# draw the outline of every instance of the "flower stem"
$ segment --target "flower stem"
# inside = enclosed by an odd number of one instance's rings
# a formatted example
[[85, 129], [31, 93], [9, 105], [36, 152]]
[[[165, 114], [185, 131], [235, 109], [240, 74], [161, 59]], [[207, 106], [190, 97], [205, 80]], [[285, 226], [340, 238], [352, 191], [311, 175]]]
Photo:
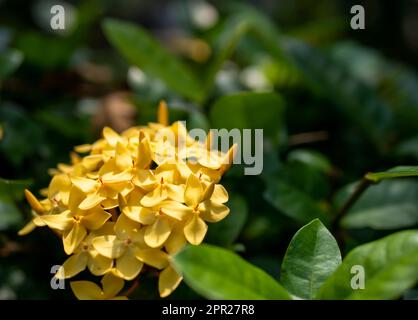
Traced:
[[345, 215], [354, 204], [373, 182], [370, 180], [363, 177], [361, 181], [357, 185], [354, 191], [344, 204], [338, 211], [334, 218], [332, 225], [334, 230], [337, 230], [337, 240], [342, 247], [344, 240], [343, 233], [339, 226], [340, 222]]
[[138, 288], [139, 284], [139, 280], [140, 279], [136, 278], [130, 287], [129, 287], [124, 295], [124, 296], [128, 297], [129, 296]]

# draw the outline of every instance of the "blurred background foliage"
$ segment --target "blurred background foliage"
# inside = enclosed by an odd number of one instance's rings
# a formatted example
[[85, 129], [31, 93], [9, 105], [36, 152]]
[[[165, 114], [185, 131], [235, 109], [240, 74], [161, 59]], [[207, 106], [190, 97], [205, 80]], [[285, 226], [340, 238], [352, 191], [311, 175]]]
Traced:
[[[332, 223], [345, 198], [352, 192], [353, 183], [369, 171], [376, 171], [402, 164], [415, 165], [418, 158], [418, 10], [418, 1], [284, 0], [230, 1], [176, 0], [172, 1], [13, 1], [1, 0], [0, 8], [0, 299], [33, 298], [61, 299], [71, 297], [70, 290], [50, 290], [51, 267], [65, 260], [60, 243], [50, 231], [40, 228], [20, 239], [16, 233], [30, 217], [29, 207], [23, 199], [23, 189], [28, 187], [36, 192], [49, 183], [48, 169], [69, 161], [73, 146], [90, 142], [99, 137], [101, 128], [107, 124], [118, 131], [156, 119], [156, 105], [164, 98], [170, 107], [170, 120], [187, 120], [188, 128], [264, 128], [264, 172], [258, 176], [243, 176], [242, 166], [235, 166], [223, 180], [230, 193], [231, 215], [221, 223], [210, 226], [207, 241], [236, 251], [277, 279], [283, 254], [294, 232], [305, 223], [319, 217], [339, 239], [343, 254], [356, 245], [381, 237], [400, 229], [417, 227], [418, 221], [418, 183], [417, 179], [389, 180], [367, 190], [338, 225]], [[366, 8], [366, 30], [350, 30], [350, 7], [360, 3]], [[61, 3], [66, 11], [66, 30], [53, 31], [50, 26], [50, 7]], [[145, 279], [136, 294], [138, 299], [157, 298], [156, 278], [151, 275]], [[183, 284], [171, 298], [197, 298], [195, 294]]]

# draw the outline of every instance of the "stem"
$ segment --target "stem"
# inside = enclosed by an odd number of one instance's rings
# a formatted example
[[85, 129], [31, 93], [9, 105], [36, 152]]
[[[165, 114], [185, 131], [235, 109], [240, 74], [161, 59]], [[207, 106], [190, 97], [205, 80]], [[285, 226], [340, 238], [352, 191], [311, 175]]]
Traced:
[[354, 191], [344, 204], [338, 211], [333, 221], [332, 225], [334, 230], [337, 230], [337, 239], [340, 244], [340, 246], [342, 246], [344, 242], [343, 240], [344, 236], [342, 231], [339, 227], [339, 224], [342, 219], [349, 210], [370, 185], [373, 183], [372, 181], [363, 177], [361, 181], [359, 182]]
[[137, 279], [139, 278], [135, 279], [131, 286], [129, 287], [124, 295], [124, 296], [128, 297], [129, 296], [138, 288], [139, 284], [139, 279]]

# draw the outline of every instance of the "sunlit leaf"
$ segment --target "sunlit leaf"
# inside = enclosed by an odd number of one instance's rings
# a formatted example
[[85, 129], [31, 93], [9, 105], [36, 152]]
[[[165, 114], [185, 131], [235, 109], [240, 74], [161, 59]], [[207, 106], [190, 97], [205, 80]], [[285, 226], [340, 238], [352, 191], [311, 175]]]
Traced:
[[262, 270], [250, 264], [235, 254], [225, 249], [209, 245], [202, 245], [198, 246], [188, 246], [174, 257], [174, 264], [176, 269], [182, 273], [187, 284], [197, 292], [208, 299], [284, 299], [290, 299], [290, 296], [282, 286]]
[[362, 245], [352, 250], [344, 259], [342, 263], [320, 288], [316, 299], [398, 299], [405, 290], [414, 286], [418, 279], [418, 231], [403, 231], [391, 235], [376, 241]]

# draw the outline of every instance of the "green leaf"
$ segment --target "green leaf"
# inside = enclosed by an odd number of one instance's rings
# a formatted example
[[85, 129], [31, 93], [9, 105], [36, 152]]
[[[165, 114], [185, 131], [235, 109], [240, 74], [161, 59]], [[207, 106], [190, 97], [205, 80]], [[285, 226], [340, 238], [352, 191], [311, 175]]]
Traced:
[[[330, 187], [328, 177], [316, 167], [300, 161], [290, 161], [280, 166], [275, 177], [276, 178], [296, 188], [310, 197], [315, 200], [321, 200], [327, 198], [330, 192]], [[267, 181], [271, 180], [271, 175], [267, 173]]]
[[0, 53], [0, 79], [4, 79], [5, 78], [14, 72], [20, 65], [23, 60], [23, 56], [21, 52], [17, 50], [9, 50], [4, 52]]
[[[27, 111], [19, 106], [11, 103], [3, 103], [0, 108], [0, 118], [2, 122], [3, 136], [0, 145], [0, 151], [6, 159], [16, 166], [21, 165], [24, 159], [33, 155], [40, 150], [38, 150], [42, 140], [43, 131], [39, 124], [32, 119]], [[27, 142], [31, 140], [31, 144]]]
[[[353, 206], [342, 219], [341, 225], [346, 228], [361, 228], [368, 227], [379, 230], [386, 230], [402, 228], [412, 226], [418, 223], [418, 181], [408, 179], [403, 180], [390, 180], [384, 181], [378, 185], [373, 186], [366, 190]], [[348, 192], [343, 190], [342, 193]]]
[[396, 156], [407, 157], [412, 157], [417, 160], [418, 156], [418, 137], [414, 135], [414, 137], [408, 139], [402, 142], [397, 145], [394, 152]]
[[295, 187], [279, 179], [269, 179], [267, 182], [267, 188], [263, 195], [266, 200], [277, 209], [287, 216], [292, 218], [300, 223], [304, 224], [316, 218], [318, 218], [324, 221], [328, 222], [329, 219], [327, 215], [317, 202], [307, 194]]
[[[26, 31], [19, 34], [16, 40], [16, 46], [23, 54], [25, 58], [25, 62], [38, 67], [43, 70], [46, 69], [50, 70], [55, 68], [64, 67], [67, 63], [76, 49], [75, 44], [67, 38], [54, 36], [46, 34], [46, 33], [30, 31]], [[48, 47], [48, 50], [44, 49]]]
[[315, 220], [306, 225], [299, 230], [292, 239], [287, 250], [282, 264], [281, 273], [281, 281], [286, 289], [293, 294], [304, 299], [314, 299], [319, 288], [323, 283], [335, 270], [341, 263], [341, 254], [337, 243], [333, 236], [319, 220]]
[[365, 178], [369, 180], [374, 182], [378, 182], [384, 179], [389, 179], [394, 178], [405, 177], [418, 176], [418, 166], [398, 166], [383, 172], [369, 173], [365, 175]]
[[273, 142], [277, 142], [283, 123], [284, 101], [277, 93], [251, 92], [242, 92], [224, 96], [217, 100], [210, 110], [210, 120], [214, 128], [224, 128], [230, 130], [235, 128], [240, 129], [264, 129], [264, 136], [271, 138]]
[[249, 24], [244, 20], [233, 17], [226, 21], [225, 25], [222, 29], [221, 34], [217, 37], [215, 46], [215, 54], [213, 60], [209, 64], [208, 70], [205, 77], [204, 88], [205, 96], [208, 96], [213, 86], [215, 78], [218, 72], [221, 68], [223, 64], [233, 53], [242, 37], [246, 34], [249, 28]]
[[384, 138], [387, 134], [392, 122], [393, 116], [390, 107], [378, 94], [372, 87], [350, 75], [350, 74], [338, 61], [334, 61], [330, 56], [322, 52], [294, 39], [282, 39], [282, 46], [285, 47], [288, 55], [304, 76], [307, 84], [313, 92], [327, 99], [332, 102], [342, 115], [357, 125], [364, 135], [378, 147], [383, 149], [383, 144]]
[[188, 118], [187, 126], [190, 131], [190, 129], [199, 128], [205, 130], [206, 132], [210, 130], [210, 125], [206, 115], [198, 111], [191, 111]]
[[213, 224], [209, 226], [208, 233], [206, 237], [206, 241], [213, 244], [223, 246], [227, 246], [232, 244], [238, 237], [246, 221], [248, 214], [248, 208], [247, 204], [245, 200], [242, 196], [238, 195], [230, 195], [230, 199], [227, 204], [230, 209], [230, 213], [226, 218], [219, 222]]
[[19, 210], [13, 200], [9, 197], [5, 196], [2, 194], [0, 194], [0, 231], [3, 231], [15, 226], [19, 225], [22, 221], [23, 219], [21, 214]]
[[291, 298], [284, 288], [270, 276], [260, 269], [247, 262], [237, 255], [225, 249], [209, 245], [202, 245], [198, 246], [188, 246], [180, 252], [174, 256], [174, 267], [183, 274], [186, 283], [193, 289], [205, 298], [212, 299], [241, 299], [245, 300], [256, 299], [289, 299]]
[[147, 31], [138, 25], [113, 19], [106, 19], [103, 24], [103, 28], [106, 35], [111, 44], [117, 49], [128, 62], [142, 69], [146, 72], [164, 81], [167, 86], [174, 91], [186, 97], [196, 101], [200, 101], [202, 97], [202, 90], [198, 81], [192, 73], [174, 56], [168, 52], [165, 48], [149, 35]]
[[[400, 297], [404, 291], [414, 286], [418, 279], [418, 231], [402, 231], [373, 242], [359, 246], [349, 253], [338, 268], [327, 280], [321, 287], [316, 298], [319, 299], [395, 299]], [[361, 272], [354, 270], [352, 266], [359, 266], [364, 268], [364, 289], [353, 289], [351, 284], [356, 284], [356, 276], [361, 276]]]
[[321, 171], [327, 173], [333, 168], [330, 162], [324, 155], [319, 152], [313, 150], [303, 149], [297, 149], [290, 152], [287, 157], [288, 161], [296, 161], [304, 163]]
[[32, 180], [29, 179], [25, 180], [8, 180], [1, 178], [0, 179], [0, 196], [6, 196], [12, 199], [19, 200], [23, 199], [24, 193], [24, 189], [28, 187], [32, 184]]

